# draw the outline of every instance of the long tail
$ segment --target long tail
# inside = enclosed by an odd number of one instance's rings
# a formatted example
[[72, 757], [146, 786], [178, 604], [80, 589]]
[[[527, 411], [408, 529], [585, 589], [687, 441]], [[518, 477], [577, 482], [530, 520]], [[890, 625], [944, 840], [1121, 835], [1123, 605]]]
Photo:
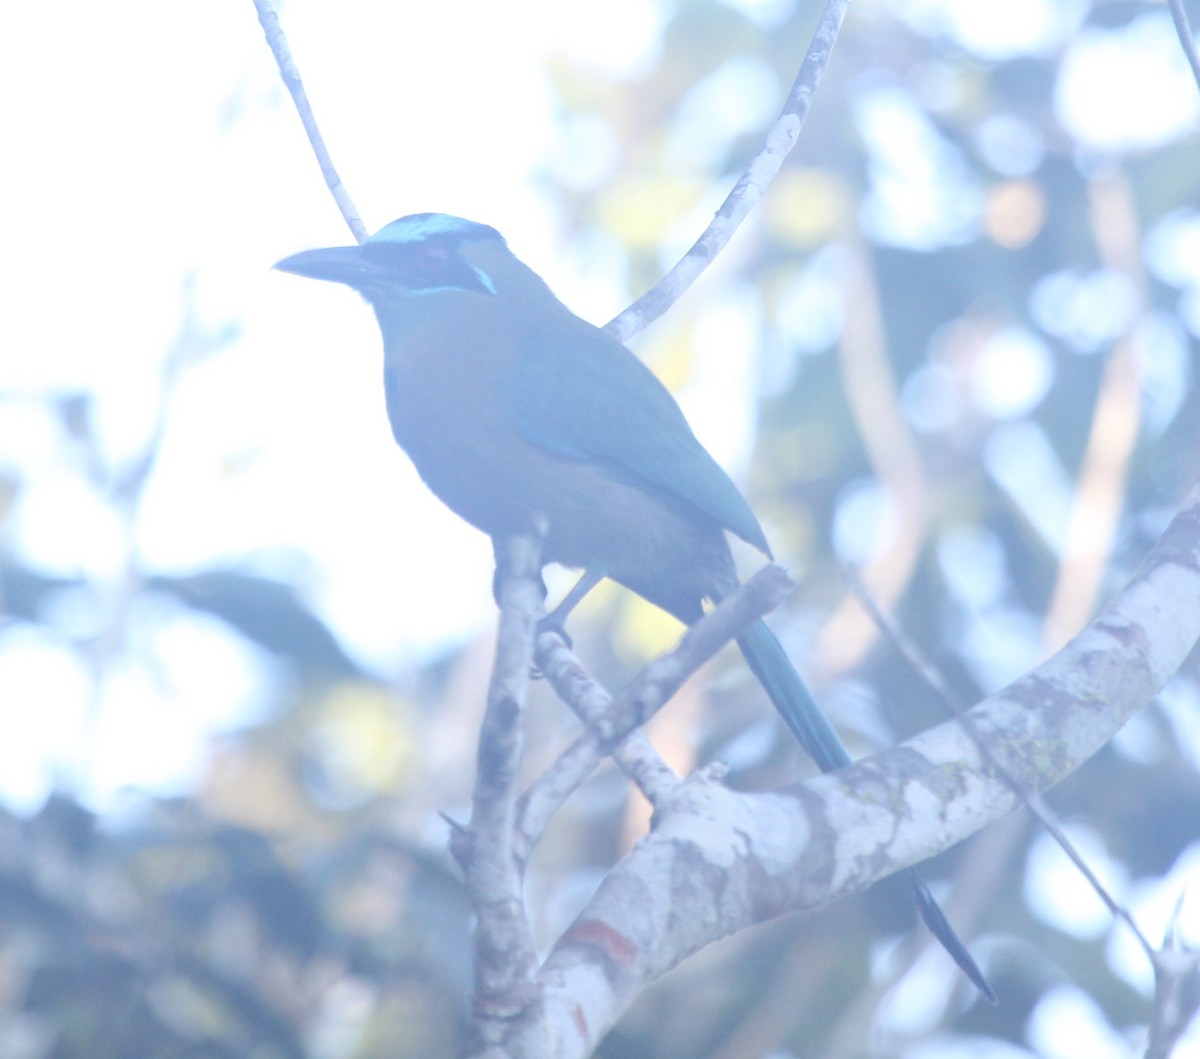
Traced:
[[[749, 666], [768, 694], [780, 715], [809, 755], [823, 772], [835, 771], [852, 763], [851, 757], [788, 657], [782, 646], [765, 622], [759, 620], [737, 641]], [[950, 924], [920, 875], [911, 867], [904, 872], [913, 890], [918, 911], [933, 935], [986, 999], [993, 1004], [997, 1002], [997, 997], [963, 943]]]
[[738, 639], [738, 644], [750, 667], [772, 701], [780, 715], [809, 755], [823, 772], [831, 772], [852, 764], [851, 757], [788, 657], [779, 641], [764, 621], [759, 620]]

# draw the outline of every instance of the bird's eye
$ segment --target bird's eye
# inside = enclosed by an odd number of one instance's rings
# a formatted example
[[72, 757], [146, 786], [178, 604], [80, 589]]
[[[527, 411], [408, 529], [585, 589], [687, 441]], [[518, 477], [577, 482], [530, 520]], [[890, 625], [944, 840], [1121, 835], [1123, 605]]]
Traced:
[[427, 242], [423, 248], [422, 263], [433, 275], [445, 269], [452, 255], [449, 246], [444, 243], [434, 242]]
[[445, 240], [432, 239], [421, 244], [411, 258], [411, 266], [416, 277], [426, 286], [450, 285], [449, 280], [459, 272], [460, 265], [453, 245]]
[[458, 255], [457, 242], [447, 239], [431, 238], [418, 243], [367, 242], [362, 249], [366, 257], [380, 266], [390, 283], [410, 291], [459, 290], [495, 294], [495, 288], [491, 281], [481, 270], [467, 263]]

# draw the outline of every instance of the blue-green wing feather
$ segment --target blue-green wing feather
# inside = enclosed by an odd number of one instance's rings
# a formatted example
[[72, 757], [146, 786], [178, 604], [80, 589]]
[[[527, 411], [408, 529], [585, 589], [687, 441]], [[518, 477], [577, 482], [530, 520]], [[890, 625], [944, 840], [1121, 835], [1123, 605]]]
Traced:
[[508, 399], [518, 429], [525, 439], [564, 458], [602, 464], [665, 497], [692, 505], [770, 556], [761, 526], [735, 485], [695, 437], [673, 397], [651, 371], [619, 341], [587, 323], [564, 313], [554, 325], [525, 338]]

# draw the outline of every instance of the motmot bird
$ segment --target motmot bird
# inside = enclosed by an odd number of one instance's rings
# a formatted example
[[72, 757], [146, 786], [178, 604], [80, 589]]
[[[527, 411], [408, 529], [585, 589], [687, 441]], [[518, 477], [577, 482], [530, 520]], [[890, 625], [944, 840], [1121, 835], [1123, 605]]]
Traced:
[[[394, 220], [359, 245], [316, 249], [284, 258], [275, 268], [298, 275], [343, 283], [359, 291], [374, 309], [383, 338], [387, 410], [393, 433], [430, 489], [455, 512], [499, 542], [543, 524], [542, 561], [584, 570], [583, 578], [551, 616], [559, 622], [590, 588], [607, 576], [690, 625], [702, 616], [705, 601], [719, 602], [739, 586], [726, 531], [772, 557], [762, 526], [733, 482], [700, 443], [668, 389], [625, 345], [570, 311], [490, 226], [443, 214], [421, 213]], [[851, 758], [767, 624], [759, 620], [738, 639], [739, 648], [788, 727], [823, 772], [851, 765]], [[985, 996], [993, 993], [918, 875], [909, 870], [919, 909], [929, 927]]]

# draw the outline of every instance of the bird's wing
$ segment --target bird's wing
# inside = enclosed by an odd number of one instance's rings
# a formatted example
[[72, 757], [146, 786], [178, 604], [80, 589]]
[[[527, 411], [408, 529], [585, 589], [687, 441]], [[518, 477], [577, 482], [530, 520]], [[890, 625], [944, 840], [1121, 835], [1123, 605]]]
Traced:
[[565, 314], [553, 327], [543, 327], [524, 339], [514, 376], [510, 407], [522, 437], [544, 449], [565, 458], [597, 463], [660, 494], [690, 504], [767, 554], [771, 554], [760, 524], [734, 484], [696, 438], [673, 397], [653, 373], [623, 344], [579, 318]]

